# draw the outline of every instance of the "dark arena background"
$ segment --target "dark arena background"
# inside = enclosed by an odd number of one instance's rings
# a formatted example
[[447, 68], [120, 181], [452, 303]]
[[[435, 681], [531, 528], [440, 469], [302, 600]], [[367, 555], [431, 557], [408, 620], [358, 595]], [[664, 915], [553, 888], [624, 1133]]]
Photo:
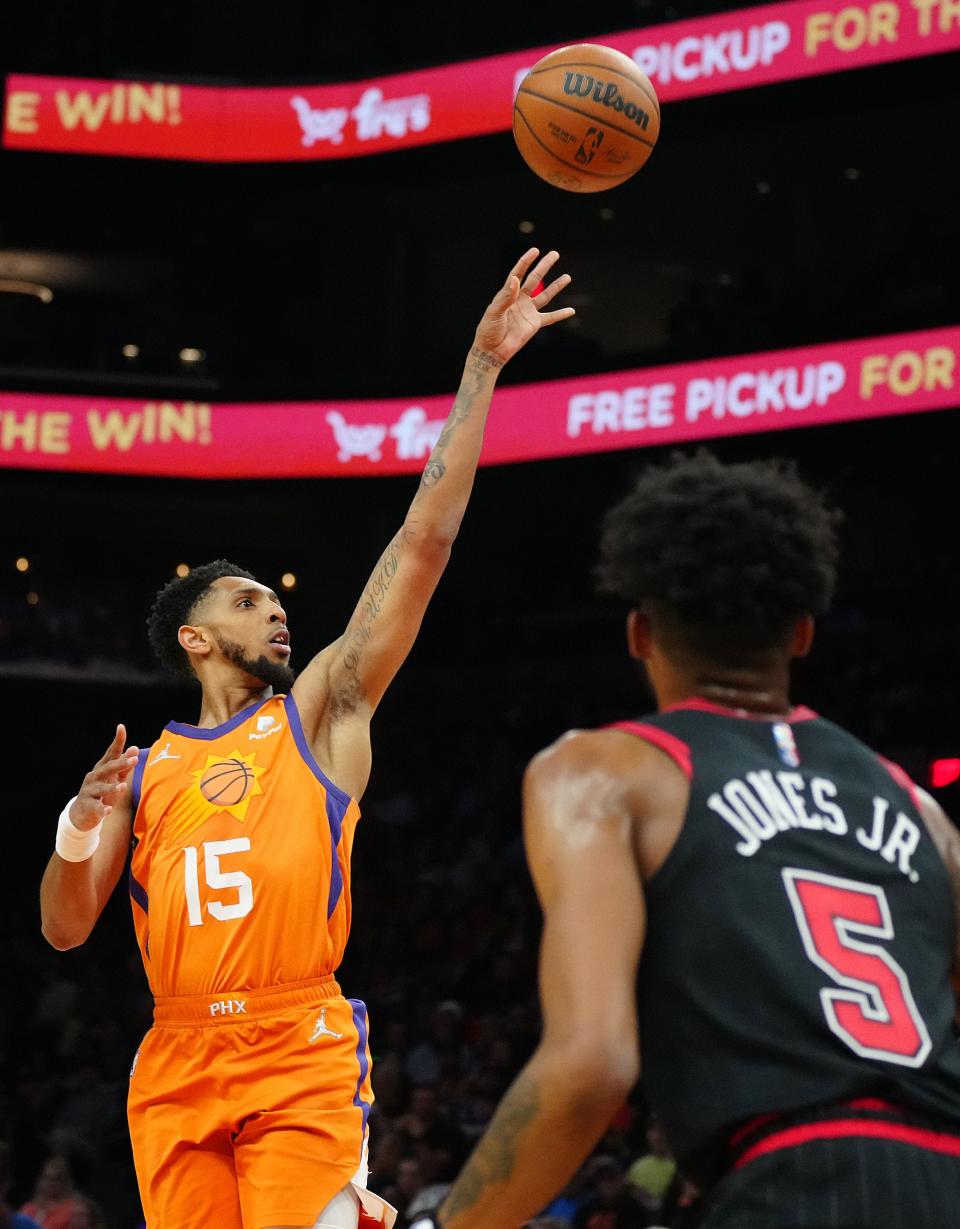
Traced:
[[[168, 719], [196, 720], [198, 693], [166, 680], [150, 657], [143, 625], [153, 594], [179, 567], [226, 555], [284, 594], [299, 666], [341, 631], [376, 557], [400, 523], [418, 479], [405, 475], [283, 476], [283, 401], [315, 404], [316, 438], [334, 457], [325, 413], [344, 403], [452, 395], [479, 313], [527, 245], [559, 249], [577, 318], [539, 335], [505, 372], [502, 387], [585, 378], [595, 393], [654, 367], [688, 378], [690, 365], [788, 351], [778, 364], [816, 363], [868, 338], [885, 362], [866, 396], [862, 360], [849, 360], [847, 411], [807, 426], [800, 411], [726, 412], [708, 444], [723, 459], [788, 457], [845, 512], [840, 590], [796, 679], [795, 698], [849, 726], [960, 814], [956, 373], [960, 336], [960, 207], [954, 174], [960, 128], [960, 15], [951, 1], [765, 6], [755, 21], [796, 23], [790, 63], [803, 69], [764, 80], [715, 65], [708, 90], [690, 68], [703, 45], [689, 44], [686, 93], [651, 73], [663, 101], [662, 137], [647, 166], [625, 185], [593, 196], [562, 192], [537, 179], [521, 161], [506, 123], [484, 134], [342, 153], [319, 137], [313, 154], [240, 161], [165, 156], [111, 94], [100, 119], [145, 146], [138, 152], [97, 151], [87, 119], [64, 127], [61, 148], [46, 147], [56, 89], [161, 83], [189, 87], [283, 86], [289, 93], [583, 41], [682, 21], [693, 30], [725, 13], [732, 29], [752, 24], [744, 5], [603, 0], [587, 5], [179, 5], [60, 2], [11, 7], [0, 51], [6, 101], [0, 184], [0, 706], [6, 764], [0, 1005], [0, 1208], [64, 1197], [43, 1226], [135, 1229], [142, 1224], [124, 1117], [125, 1080], [151, 1008], [122, 888], [85, 947], [58, 954], [40, 938], [37, 893], [61, 809], [122, 720], [136, 744], [150, 744]], [[529, 460], [481, 468], [464, 527], [413, 654], [375, 719], [374, 769], [354, 858], [354, 926], [341, 984], [370, 1004], [377, 1104], [372, 1121], [373, 1183], [409, 1216], [436, 1203], [538, 1036], [536, 965], [539, 914], [523, 860], [518, 782], [530, 756], [565, 730], [642, 713], [651, 700], [624, 650], [623, 609], [594, 595], [592, 573], [601, 514], [639, 472], [672, 451], [651, 429], [596, 435], [590, 451], [560, 456], [529, 438]], [[258, 404], [274, 425], [257, 458], [239, 477], [206, 477], [204, 455], [162, 474], [139, 471], [140, 440], [84, 473], [54, 422], [47, 438], [32, 411], [111, 404]], [[676, 1178], [662, 1191], [631, 1166], [651, 1150], [639, 1091], [544, 1225], [696, 1225], [696, 1205]], [[484, 74], [464, 76], [464, 109]]]

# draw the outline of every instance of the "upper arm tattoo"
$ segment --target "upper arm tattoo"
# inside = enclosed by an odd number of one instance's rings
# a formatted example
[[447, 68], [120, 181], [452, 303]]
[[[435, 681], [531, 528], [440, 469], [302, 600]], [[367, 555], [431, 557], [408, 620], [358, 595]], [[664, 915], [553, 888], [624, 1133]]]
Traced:
[[332, 713], [335, 719], [348, 714], [356, 709], [364, 695], [360, 672], [364, 650], [372, 635], [374, 625], [381, 611], [385, 597], [398, 571], [405, 535], [403, 529], [392, 540], [378, 562], [362, 596], [356, 612], [345, 634], [341, 652], [347, 675], [346, 682], [332, 695]]

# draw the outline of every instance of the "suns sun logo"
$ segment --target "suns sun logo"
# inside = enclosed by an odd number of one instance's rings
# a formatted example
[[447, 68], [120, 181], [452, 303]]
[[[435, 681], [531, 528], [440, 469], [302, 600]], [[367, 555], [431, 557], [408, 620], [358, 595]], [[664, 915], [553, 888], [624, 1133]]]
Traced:
[[242, 823], [245, 822], [252, 799], [264, 792], [258, 778], [267, 770], [256, 765], [256, 751], [244, 755], [238, 748], [225, 755], [207, 754], [205, 766], [189, 773], [192, 781], [181, 794], [167, 815], [165, 821], [165, 835], [168, 840], [179, 843], [214, 815], [224, 811]]

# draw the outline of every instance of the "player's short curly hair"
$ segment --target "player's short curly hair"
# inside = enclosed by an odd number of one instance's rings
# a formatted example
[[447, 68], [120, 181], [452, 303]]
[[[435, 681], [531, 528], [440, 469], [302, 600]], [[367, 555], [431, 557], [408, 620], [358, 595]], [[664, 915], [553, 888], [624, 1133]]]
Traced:
[[666, 464], [646, 470], [630, 493], [606, 513], [596, 574], [600, 589], [649, 612], [666, 646], [700, 659], [727, 665], [744, 664], [773, 649], [785, 646], [798, 617], [821, 614], [830, 603], [836, 578], [839, 514], [830, 508], [823, 496], [801, 480], [792, 464], [781, 461], [723, 464], [706, 450], [689, 457], [676, 455]]
[[183, 677], [195, 678], [187, 655], [178, 642], [178, 628], [191, 621], [194, 613], [217, 579], [228, 576], [256, 580], [250, 572], [227, 560], [222, 558], [194, 568], [184, 577], [176, 577], [158, 591], [147, 620], [148, 636], [152, 648], [163, 665], [172, 672]]

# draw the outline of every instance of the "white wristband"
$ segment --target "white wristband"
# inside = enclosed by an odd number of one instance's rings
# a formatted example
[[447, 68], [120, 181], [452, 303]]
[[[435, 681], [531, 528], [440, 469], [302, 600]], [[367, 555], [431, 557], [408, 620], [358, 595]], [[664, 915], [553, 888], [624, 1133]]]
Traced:
[[99, 845], [102, 820], [90, 830], [79, 830], [70, 819], [69, 812], [77, 797], [73, 797], [66, 805], [59, 818], [55, 846], [57, 854], [63, 859], [70, 862], [79, 862], [87, 860], [93, 855]]

